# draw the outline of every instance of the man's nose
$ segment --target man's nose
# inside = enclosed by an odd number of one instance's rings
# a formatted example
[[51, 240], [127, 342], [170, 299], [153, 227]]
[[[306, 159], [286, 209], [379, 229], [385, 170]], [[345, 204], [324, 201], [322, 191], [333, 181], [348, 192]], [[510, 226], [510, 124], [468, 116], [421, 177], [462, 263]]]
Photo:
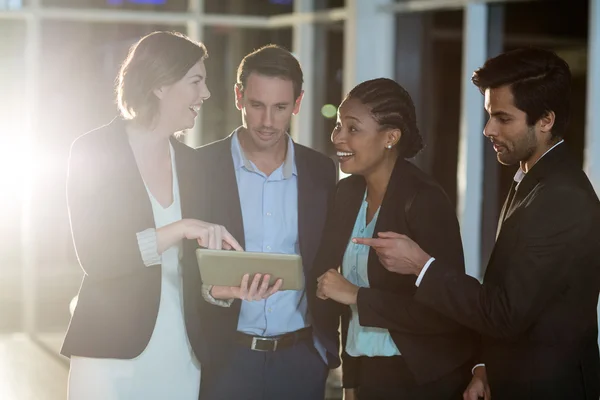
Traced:
[[262, 124], [267, 127], [271, 127], [272, 125], [272, 119], [273, 121], [272, 113], [270, 109], [266, 109], [263, 115], [263, 119]]
[[483, 135], [489, 138], [490, 137], [498, 136], [497, 135], [497, 131], [494, 125], [491, 120], [488, 120], [485, 126], [484, 125]]

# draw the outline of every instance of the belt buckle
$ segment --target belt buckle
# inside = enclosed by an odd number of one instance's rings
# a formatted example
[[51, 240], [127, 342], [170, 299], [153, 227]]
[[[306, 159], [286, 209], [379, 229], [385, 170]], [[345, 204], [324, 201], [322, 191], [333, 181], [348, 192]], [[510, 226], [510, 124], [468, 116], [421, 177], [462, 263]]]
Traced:
[[[277, 347], [278, 341], [277, 339], [264, 338], [258, 337], [253, 337], [251, 346], [251, 350], [264, 352], [271, 351], [276, 351]], [[265, 341], [265, 342], [269, 341], [273, 342], [273, 349], [271, 350], [265, 350], [257, 348], [256, 347], [256, 346], [259, 341]]]

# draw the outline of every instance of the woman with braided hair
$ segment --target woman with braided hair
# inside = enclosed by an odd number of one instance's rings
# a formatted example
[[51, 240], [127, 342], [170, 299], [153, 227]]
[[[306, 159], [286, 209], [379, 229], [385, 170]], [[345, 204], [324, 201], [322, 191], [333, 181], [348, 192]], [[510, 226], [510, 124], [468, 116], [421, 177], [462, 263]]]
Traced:
[[342, 355], [343, 383], [346, 399], [437, 399], [460, 399], [470, 377], [470, 367], [475, 348], [472, 334], [462, 326], [414, 300], [415, 280], [386, 270], [386, 247], [355, 244], [354, 237], [382, 239], [399, 234], [410, 236], [437, 258], [452, 261], [444, 264], [465, 270], [459, 227], [453, 206], [440, 186], [430, 177], [409, 161], [424, 147], [417, 125], [414, 104], [406, 90], [393, 80], [381, 78], [364, 82], [352, 89], [339, 107], [337, 121], [331, 139], [335, 147], [342, 171], [350, 175], [339, 182], [333, 208], [328, 217], [323, 241], [314, 269], [313, 289], [317, 296], [314, 318], [329, 321], [327, 335], [333, 340], [337, 339], [337, 317], [342, 316]]

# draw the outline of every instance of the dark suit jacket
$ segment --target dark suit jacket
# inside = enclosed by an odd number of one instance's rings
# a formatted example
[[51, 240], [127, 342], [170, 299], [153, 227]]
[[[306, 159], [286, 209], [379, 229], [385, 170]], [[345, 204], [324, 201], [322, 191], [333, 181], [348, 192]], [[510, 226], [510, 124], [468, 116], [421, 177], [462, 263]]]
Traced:
[[[414, 300], [413, 296], [416, 290], [415, 277], [402, 276], [388, 271], [382, 266], [375, 251], [370, 250], [368, 260], [368, 273], [370, 288], [360, 288], [357, 302], [359, 318], [361, 326], [387, 328], [418, 383], [432, 382], [461, 366], [474, 357], [474, 339], [466, 329], [450, 319]], [[392, 174], [381, 206], [374, 233], [390, 231], [408, 235], [416, 240], [434, 256], [445, 261], [444, 267], [458, 274], [464, 273], [463, 253], [458, 223], [453, 207], [441, 187], [414, 165], [403, 159], [398, 159]], [[311, 282], [316, 282], [316, 277], [329, 269], [340, 267], [366, 188], [366, 182], [362, 176], [351, 176], [339, 182], [335, 199], [335, 206], [329, 218]], [[342, 313], [342, 339], [346, 339], [350, 309], [330, 300], [325, 301], [317, 299], [315, 319], [321, 320], [331, 341], [337, 339], [337, 327], [333, 320]], [[360, 358], [350, 357], [343, 351], [343, 373], [344, 387], [357, 387]], [[311, 290], [316, 292], [316, 285], [312, 285]]]
[[[72, 355], [89, 357], [130, 359], [138, 356], [145, 349], [153, 332], [159, 306], [161, 287], [161, 266], [146, 267], [142, 260], [137, 240], [136, 233], [155, 226], [151, 203], [135, 161], [122, 120], [116, 119], [109, 124], [80, 137], [73, 143], [70, 156], [67, 194], [71, 228], [75, 247], [80, 264], [85, 274], [78, 295], [78, 303], [68, 329], [61, 353], [68, 357]], [[194, 255], [196, 241], [184, 241], [182, 263], [185, 320], [189, 339], [198, 359], [203, 362], [205, 352], [199, 325], [197, 288], [200, 278]], [[196, 218], [202, 197], [195, 175], [199, 170], [198, 153], [173, 138], [183, 218]]]
[[[310, 273], [321, 238], [329, 202], [335, 189], [336, 173], [334, 165], [331, 159], [313, 150], [298, 144], [294, 144], [296, 167], [297, 167], [299, 244], [306, 278]], [[204, 219], [225, 226], [244, 248], [245, 243], [242, 214], [231, 149], [232, 135], [224, 139], [197, 149], [201, 157], [203, 174], [212, 178], [205, 183], [205, 192], [209, 199], [205, 204]], [[216, 363], [227, 360], [227, 353], [233, 343], [239, 316], [241, 301], [237, 300], [228, 308], [215, 306], [203, 301], [202, 319], [210, 321], [206, 334]], [[337, 349], [334, 343], [324, 343], [330, 352], [329, 357], [333, 360], [337, 359]], [[316, 335], [321, 336], [318, 324], [312, 324]], [[311, 299], [308, 298], [310, 312]]]
[[502, 214], [504, 218], [482, 285], [476, 280], [451, 269], [445, 261], [434, 262], [424, 276], [416, 295], [419, 301], [483, 334], [483, 351], [481, 361], [485, 363], [494, 400], [543, 399], [599, 399], [599, 362], [597, 340], [597, 306], [600, 278], [600, 203], [587, 177], [569, 155], [565, 144], [560, 144], [541, 159], [526, 175], [519, 186], [512, 204], [506, 204]]

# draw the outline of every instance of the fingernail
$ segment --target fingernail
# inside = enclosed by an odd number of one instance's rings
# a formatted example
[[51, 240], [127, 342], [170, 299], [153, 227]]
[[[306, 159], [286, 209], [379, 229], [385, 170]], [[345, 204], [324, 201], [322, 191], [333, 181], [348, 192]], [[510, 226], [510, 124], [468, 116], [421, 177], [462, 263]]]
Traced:
[[352, 241], [353, 243], [357, 243], [357, 240], [353, 238]]

